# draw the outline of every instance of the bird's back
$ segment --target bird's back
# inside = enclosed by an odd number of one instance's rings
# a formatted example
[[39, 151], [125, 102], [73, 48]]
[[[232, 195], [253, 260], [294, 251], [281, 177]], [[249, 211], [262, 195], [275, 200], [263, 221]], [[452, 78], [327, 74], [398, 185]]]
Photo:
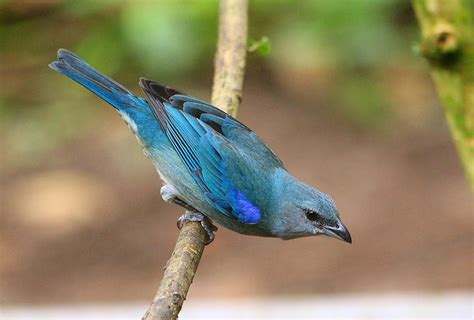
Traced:
[[[59, 50], [58, 60], [50, 64], [51, 68], [73, 79], [109, 103], [116, 109], [138, 138], [143, 146], [145, 154], [151, 159], [164, 181], [174, 187], [185, 201], [224, 226], [241, 233], [267, 236], [271, 235], [264, 225], [271, 187], [271, 174], [274, 169], [282, 167], [282, 163], [276, 156], [258, 137], [255, 133], [231, 116], [207, 103], [184, 94], [172, 88], [148, 81], [149, 86], [144, 93], [153, 93], [146, 100], [136, 96], [127, 89], [113, 80], [97, 71], [74, 54], [66, 50]], [[170, 112], [180, 119], [185, 120], [180, 123], [178, 140], [173, 140], [173, 136], [160, 120], [154, 107], [157, 100], [162, 106], [164, 110]], [[204, 130], [202, 137], [195, 134], [185, 135], [193, 130]], [[183, 137], [188, 137], [187, 141], [182, 141]]]

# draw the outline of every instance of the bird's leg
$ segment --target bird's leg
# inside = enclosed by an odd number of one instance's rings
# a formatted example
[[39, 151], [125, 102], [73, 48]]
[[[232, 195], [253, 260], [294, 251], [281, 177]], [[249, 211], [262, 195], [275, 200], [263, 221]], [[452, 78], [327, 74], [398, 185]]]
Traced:
[[168, 185], [164, 185], [160, 191], [162, 197], [165, 202], [176, 204], [187, 210], [183, 215], [178, 218], [177, 225], [180, 230], [186, 221], [199, 222], [208, 235], [208, 239], [206, 245], [211, 243], [215, 237], [214, 232], [217, 231], [217, 227], [213, 225], [211, 220], [203, 214], [180, 198], [176, 190], [172, 186]]

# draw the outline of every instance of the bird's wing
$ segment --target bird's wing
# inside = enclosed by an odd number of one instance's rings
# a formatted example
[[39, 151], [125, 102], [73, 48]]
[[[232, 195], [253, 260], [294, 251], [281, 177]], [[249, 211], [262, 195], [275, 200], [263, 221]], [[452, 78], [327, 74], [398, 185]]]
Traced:
[[258, 223], [261, 218], [261, 211], [243, 193], [239, 191], [230, 178], [227, 170], [226, 161], [222, 158], [227, 154], [231, 153], [238, 154], [238, 150], [234, 148], [231, 141], [224, 136], [223, 130], [226, 126], [225, 122], [232, 121], [242, 129], [251, 132], [248, 128], [222, 111], [208, 104], [184, 95], [173, 89], [156, 83], [150, 80], [140, 79], [140, 86], [146, 95], [151, 109], [166, 135], [193, 178], [211, 203], [224, 215], [234, 218], [243, 223], [250, 224]]

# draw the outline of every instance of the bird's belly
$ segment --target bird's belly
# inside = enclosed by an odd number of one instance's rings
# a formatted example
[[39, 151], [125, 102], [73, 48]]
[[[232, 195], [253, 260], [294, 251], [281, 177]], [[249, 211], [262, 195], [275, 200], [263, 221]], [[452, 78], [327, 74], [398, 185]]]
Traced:
[[224, 215], [217, 211], [217, 215], [215, 217], [210, 215], [211, 220], [215, 221], [221, 225], [231, 230], [241, 234], [257, 236], [264, 237], [276, 237], [270, 231], [270, 229], [266, 228], [265, 225], [259, 224], [244, 224], [233, 218], [230, 218]]

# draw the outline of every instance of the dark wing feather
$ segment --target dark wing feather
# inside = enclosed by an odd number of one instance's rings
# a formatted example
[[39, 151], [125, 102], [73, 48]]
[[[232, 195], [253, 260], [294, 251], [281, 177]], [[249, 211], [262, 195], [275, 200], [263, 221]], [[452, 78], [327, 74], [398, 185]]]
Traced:
[[232, 148], [231, 144], [222, 133], [222, 128], [224, 121], [228, 115], [220, 110], [193, 98], [178, 94], [176, 90], [162, 86], [150, 80], [140, 79], [140, 85], [146, 95], [151, 109], [170, 141], [191, 175], [208, 199], [218, 210], [227, 216], [235, 218], [243, 223], [252, 224], [257, 223], [261, 217], [260, 210], [249, 201], [235, 186], [230, 180], [226, 170], [226, 166], [222, 157], [223, 148]]

